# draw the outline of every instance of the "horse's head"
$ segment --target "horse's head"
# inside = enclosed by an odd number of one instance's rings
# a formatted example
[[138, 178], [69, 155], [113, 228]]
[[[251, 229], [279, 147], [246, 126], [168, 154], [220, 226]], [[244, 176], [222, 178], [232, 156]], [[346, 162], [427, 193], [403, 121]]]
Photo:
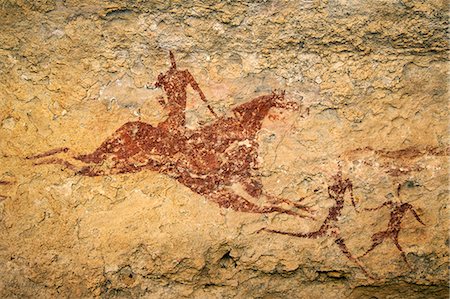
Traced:
[[300, 109], [300, 107], [298, 103], [291, 101], [287, 100], [285, 96], [285, 91], [274, 91], [273, 94], [272, 100], [272, 104], [274, 108], [278, 108], [296, 111]]

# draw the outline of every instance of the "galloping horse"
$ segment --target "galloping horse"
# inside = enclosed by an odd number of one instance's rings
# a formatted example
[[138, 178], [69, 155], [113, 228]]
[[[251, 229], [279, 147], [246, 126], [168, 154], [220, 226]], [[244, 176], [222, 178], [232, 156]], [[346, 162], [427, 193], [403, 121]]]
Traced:
[[[276, 92], [256, 98], [232, 109], [232, 116], [219, 118], [212, 123], [195, 130], [189, 130], [184, 127], [184, 110], [186, 99], [186, 89], [189, 84], [197, 91], [206, 103], [206, 98], [197, 83], [189, 72], [177, 70], [174, 58], [171, 53], [172, 66], [166, 74], [159, 74], [155, 87], [162, 87], [168, 96], [169, 103], [173, 103], [167, 119], [156, 127], [141, 121], [128, 122], [120, 127], [95, 150], [91, 153], [71, 156], [79, 166], [67, 159], [57, 158], [57, 154], [70, 151], [68, 148], [55, 149], [28, 158], [31, 159], [41, 159], [34, 164], [60, 164], [80, 175], [89, 176], [98, 176], [137, 172], [146, 169], [163, 173], [175, 179], [195, 192], [224, 207], [242, 212], [261, 213], [270, 213], [275, 212], [302, 217], [311, 217], [299, 214], [298, 209], [308, 211], [308, 207], [296, 202], [266, 194], [262, 191], [262, 183], [258, 171], [257, 155], [258, 145], [256, 138], [264, 119], [272, 108], [299, 110], [298, 103], [286, 101], [284, 92]], [[262, 197], [271, 203], [265, 206], [257, 205], [254, 201]], [[240, 193], [233, 189], [237, 184], [245, 191]], [[285, 204], [289, 208], [282, 208], [280, 204]], [[208, 106], [211, 112], [215, 115], [214, 111]]]

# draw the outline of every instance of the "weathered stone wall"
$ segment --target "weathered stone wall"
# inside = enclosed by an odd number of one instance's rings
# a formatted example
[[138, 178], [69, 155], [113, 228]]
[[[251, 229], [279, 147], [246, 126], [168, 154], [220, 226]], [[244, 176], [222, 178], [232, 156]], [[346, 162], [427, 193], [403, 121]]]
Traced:
[[[344, 0], [260, 1], [180, 1], [0, 0], [0, 298], [90, 298], [95, 296], [110, 298], [140, 297], [149, 298], [448, 298], [448, 151], [447, 26], [448, 1], [362, 1]], [[179, 70], [189, 70], [204, 94], [216, 117], [193, 88], [187, 86], [186, 109], [173, 106], [172, 88], [183, 90], [187, 75]], [[161, 72], [171, 79], [169, 51], [173, 52], [181, 78], [158, 88], [154, 85]], [[263, 115], [262, 105], [248, 106], [263, 95], [268, 104], [295, 103], [298, 109], [272, 108]], [[186, 124], [163, 127], [172, 110], [186, 115]], [[245, 119], [262, 116], [260, 127], [252, 123], [253, 136]], [[278, 202], [267, 194], [286, 199]], [[131, 125], [113, 133], [128, 121]], [[218, 143], [229, 143], [223, 151]]]

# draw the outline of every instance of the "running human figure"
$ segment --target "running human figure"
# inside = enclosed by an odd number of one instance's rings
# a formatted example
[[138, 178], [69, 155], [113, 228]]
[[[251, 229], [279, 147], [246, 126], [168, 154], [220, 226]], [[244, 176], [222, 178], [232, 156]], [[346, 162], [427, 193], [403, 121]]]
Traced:
[[[401, 228], [401, 224], [404, 217], [409, 210], [411, 213], [420, 224], [425, 225], [418, 215], [416, 211], [411, 204], [407, 203], [402, 203], [399, 197], [399, 202], [387, 201], [378, 207], [374, 208], [367, 208], [363, 210], [370, 211], [375, 211], [380, 209], [384, 207], [389, 207], [391, 210], [390, 214], [390, 218], [387, 229], [383, 231], [378, 232], [372, 235], [372, 246], [360, 257], [364, 257], [387, 239], [391, 239], [397, 248], [400, 252], [403, 259], [408, 266], [409, 266], [406, 256], [399, 242], [398, 238]], [[397, 196], [400, 192], [400, 184], [398, 189], [397, 187]]]
[[331, 199], [335, 200], [335, 205], [330, 208], [326, 218], [318, 230], [307, 233], [298, 233], [275, 230], [264, 228], [260, 230], [274, 233], [292, 236], [301, 238], [316, 239], [320, 237], [327, 236], [334, 238], [335, 243], [346, 257], [357, 265], [364, 273], [368, 278], [374, 278], [365, 268], [356, 256], [351, 253], [345, 243], [345, 241], [340, 234], [340, 231], [338, 223], [339, 217], [341, 216], [345, 201], [345, 195], [347, 191], [349, 191], [352, 204], [356, 211], [356, 207], [353, 192], [353, 184], [348, 178], [343, 180], [341, 168], [339, 169], [338, 173], [333, 176], [334, 184], [328, 187], [328, 194]]

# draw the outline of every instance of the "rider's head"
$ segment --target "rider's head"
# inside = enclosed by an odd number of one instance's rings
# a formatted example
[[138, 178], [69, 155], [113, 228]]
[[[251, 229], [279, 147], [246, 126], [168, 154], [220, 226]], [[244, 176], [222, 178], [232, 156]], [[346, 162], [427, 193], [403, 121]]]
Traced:
[[170, 68], [165, 74], [161, 73], [158, 76], [158, 78], [155, 84], [155, 87], [159, 88], [164, 87], [166, 87], [168, 83], [169, 83], [172, 76], [176, 71], [176, 63], [175, 58], [172, 52], [173, 51], [169, 51], [170, 59], [171, 63], [171, 67]]

